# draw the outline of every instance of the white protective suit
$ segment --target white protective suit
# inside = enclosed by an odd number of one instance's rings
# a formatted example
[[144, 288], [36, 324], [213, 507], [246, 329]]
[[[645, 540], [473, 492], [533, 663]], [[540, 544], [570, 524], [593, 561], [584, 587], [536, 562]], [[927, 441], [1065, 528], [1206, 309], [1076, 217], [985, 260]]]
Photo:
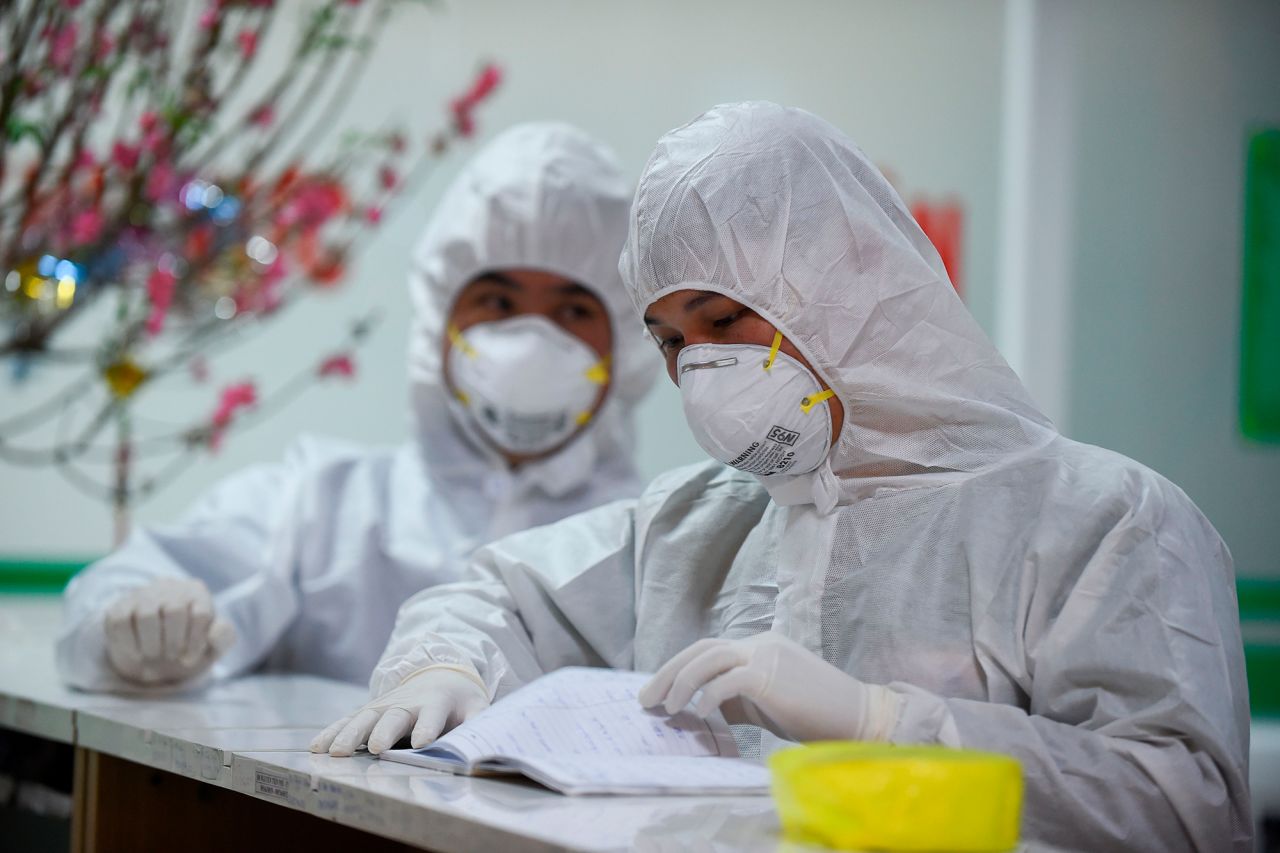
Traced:
[[[671, 291], [689, 288], [721, 292], [755, 309], [788, 337], [837, 394], [847, 416], [829, 459], [812, 474], [762, 481], [715, 463], [662, 475], [639, 497], [501, 540], [476, 552], [470, 581], [427, 590], [402, 607], [391, 643], [371, 682], [376, 696], [432, 661], [474, 666], [496, 696], [555, 667], [585, 663], [652, 671], [697, 639], [778, 631], [863, 682], [887, 685], [904, 698], [890, 740], [971, 747], [1012, 754], [1022, 762], [1026, 785], [1023, 832], [1028, 839], [1089, 851], [1247, 850], [1250, 833], [1246, 764], [1249, 716], [1231, 561], [1222, 540], [1180, 489], [1135, 461], [1058, 435], [958, 299], [935, 252], [893, 189], [852, 143], [827, 123], [802, 111], [755, 103], [720, 107], [662, 138], [640, 181], [621, 269], [640, 310]], [[755, 728], [766, 749], [774, 736]]]
[[[440, 202], [414, 254], [410, 290], [416, 312], [408, 358], [416, 440], [396, 450], [380, 451], [303, 439], [280, 464], [252, 468], [222, 483], [176, 525], [136, 530], [123, 547], [78, 575], [66, 591], [66, 627], [57, 647], [60, 672], [70, 685], [93, 690], [129, 689], [104, 658], [102, 613], [113, 599], [160, 576], [198, 577], [213, 591], [217, 613], [232, 622], [239, 640], [213, 667], [213, 677], [229, 677], [256, 668], [312, 673], [353, 682], [366, 682], [390, 634], [397, 608], [415, 591], [460, 577], [469, 553], [492, 538], [564, 517], [641, 491], [632, 460], [632, 408], [650, 386], [659, 362], [635, 328], [617, 267], [631, 193], [611, 152], [578, 130], [561, 124], [530, 124], [511, 129], [494, 140], [463, 169]], [[448, 410], [440, 357], [447, 315], [460, 288], [484, 271], [499, 268], [531, 268], [561, 274], [590, 287], [603, 300], [613, 324], [612, 386], [602, 409], [586, 430], [553, 456], [511, 471], [499, 456], [457, 425]]]

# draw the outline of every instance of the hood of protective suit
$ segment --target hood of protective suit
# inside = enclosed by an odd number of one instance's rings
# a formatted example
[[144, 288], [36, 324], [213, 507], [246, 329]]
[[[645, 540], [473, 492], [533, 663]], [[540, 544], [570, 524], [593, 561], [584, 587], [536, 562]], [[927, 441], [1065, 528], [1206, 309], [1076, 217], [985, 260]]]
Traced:
[[938, 255], [893, 188], [854, 143], [828, 123], [807, 112], [762, 102], [719, 106], [661, 138], [640, 179], [619, 269], [640, 312], [668, 293], [685, 288], [720, 292], [752, 308], [776, 326], [804, 355], [844, 405], [845, 421], [826, 462], [810, 474], [761, 478], [775, 500], [785, 505], [813, 503], [823, 512], [881, 488], [905, 488], [967, 475], [1047, 444], [1057, 433], [956, 295]]
[[496, 468], [503, 464], [497, 453], [460, 429], [448, 413], [448, 392], [443, 378], [442, 347], [448, 314], [460, 290], [482, 272], [504, 268], [530, 268], [562, 275], [591, 289], [604, 303], [613, 327], [612, 385], [601, 411], [585, 431], [551, 457], [522, 467], [550, 494], [564, 493], [599, 475], [601, 464], [632, 470], [632, 409], [651, 386], [658, 364], [649, 344], [635, 329], [631, 306], [620, 279], [617, 261], [624, 240], [631, 192], [611, 150], [577, 129], [561, 123], [529, 123], [504, 131], [476, 154], [446, 190], [415, 250], [409, 287], [415, 311], [409, 357], [413, 412], [422, 449], [433, 475], [472, 467], [479, 459]]

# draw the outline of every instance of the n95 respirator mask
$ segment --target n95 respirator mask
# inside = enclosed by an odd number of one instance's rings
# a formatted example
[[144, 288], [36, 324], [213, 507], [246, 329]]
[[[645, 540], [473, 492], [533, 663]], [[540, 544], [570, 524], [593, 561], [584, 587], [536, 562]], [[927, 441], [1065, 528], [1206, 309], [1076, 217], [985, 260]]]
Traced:
[[556, 448], [590, 420], [599, 391], [609, 380], [607, 364], [586, 344], [541, 315], [522, 315], [507, 319], [476, 324], [462, 332], [449, 328], [451, 344], [447, 370], [454, 397], [454, 409], [464, 427], [477, 431], [500, 450], [521, 455], [537, 454]]
[[685, 416], [699, 445], [714, 458], [730, 466], [761, 477], [805, 474], [817, 468], [831, 451], [832, 423], [825, 401], [833, 396], [801, 362], [779, 350], [781, 334], [777, 333], [772, 347], [747, 344], [700, 344], [683, 347], [678, 357], [677, 372]]

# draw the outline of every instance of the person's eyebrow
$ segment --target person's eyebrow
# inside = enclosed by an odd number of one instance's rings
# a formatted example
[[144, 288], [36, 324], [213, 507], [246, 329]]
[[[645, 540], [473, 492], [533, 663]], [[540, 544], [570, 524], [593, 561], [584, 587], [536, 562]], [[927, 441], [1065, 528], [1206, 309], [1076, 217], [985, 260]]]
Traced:
[[693, 297], [686, 302], [683, 307], [684, 313], [688, 314], [710, 300], [718, 297], [725, 298], [720, 294], [712, 292], [703, 292], [698, 295]]
[[513, 279], [499, 272], [494, 271], [482, 274], [474, 279], [472, 283], [485, 282], [516, 290], [522, 289], [520, 284]]
[[[728, 298], [719, 293], [711, 292], [703, 292], [688, 300], [682, 307], [683, 313], [688, 314], [713, 298]], [[643, 320], [646, 325], [660, 325], [662, 321], [649, 315], [645, 315]]]

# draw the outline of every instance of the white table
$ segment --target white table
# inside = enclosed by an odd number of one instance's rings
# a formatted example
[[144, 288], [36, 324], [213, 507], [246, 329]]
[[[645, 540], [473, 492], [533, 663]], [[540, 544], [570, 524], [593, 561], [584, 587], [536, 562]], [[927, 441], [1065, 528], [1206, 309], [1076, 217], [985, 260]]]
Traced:
[[[96, 761], [110, 761], [110, 789], [130, 766], [153, 768], [386, 838], [437, 851], [499, 849], [512, 851], [670, 849], [778, 850], [777, 819], [769, 797], [645, 797], [569, 798], [523, 782], [458, 777], [361, 756], [342, 760], [308, 753], [306, 745], [318, 730], [365, 700], [364, 689], [308, 676], [254, 675], [196, 693], [138, 699], [76, 692], [59, 685], [53, 663], [52, 639], [61, 617], [54, 598], [0, 597], [0, 726], [77, 746], [79, 767], [78, 788]], [[139, 822], [153, 819], [151, 812], [170, 808], [165, 803], [113, 802], [111, 789], [89, 795], [107, 799], [88, 809], [101, 817], [126, 807]], [[111, 847], [80, 837], [83, 849]]]
[[[817, 849], [779, 841], [777, 817], [769, 797], [566, 797], [521, 781], [458, 777], [363, 756], [340, 759], [312, 754], [305, 748], [316, 731], [366, 700], [364, 689], [308, 676], [261, 675], [244, 678], [191, 694], [138, 698], [79, 693], [61, 686], [55, 673], [52, 641], [61, 618], [59, 602], [49, 597], [0, 596], [0, 726], [76, 746], [77, 751], [75, 848], [83, 850], [147, 849], [155, 841], [121, 843], [121, 830], [160, 823], [165, 847], [188, 850], [337, 849], [344, 843], [332, 836], [334, 824], [367, 834], [353, 844], [363, 850], [382, 838], [436, 851], [677, 851], [681, 850], [810, 851]], [[238, 835], [219, 846], [181, 822], [193, 815], [191, 799], [211, 801]], [[179, 784], [164, 782], [145, 767], [163, 771]], [[1268, 744], [1280, 748], [1279, 730], [1269, 730]], [[1027, 844], [1020, 850], [1051, 853], [1047, 846]], [[248, 801], [230, 794], [209, 798], [209, 790], [247, 795]]]

